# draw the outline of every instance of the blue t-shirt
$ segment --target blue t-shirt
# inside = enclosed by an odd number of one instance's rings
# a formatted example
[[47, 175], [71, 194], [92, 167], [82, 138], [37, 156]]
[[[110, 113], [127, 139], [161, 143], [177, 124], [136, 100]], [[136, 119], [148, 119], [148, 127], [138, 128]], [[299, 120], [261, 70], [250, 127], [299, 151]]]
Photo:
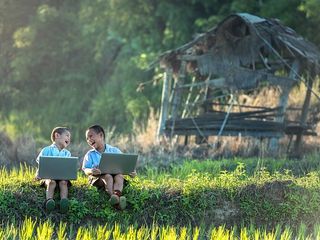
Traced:
[[[101, 157], [101, 153], [95, 149], [90, 149], [85, 155], [83, 161], [82, 170], [89, 168], [90, 169], [98, 167], [100, 162]], [[114, 147], [107, 144], [105, 144], [105, 149], [104, 153], [123, 153], [116, 147]]]
[[69, 157], [71, 156], [71, 152], [66, 149], [59, 150], [59, 148], [53, 143], [52, 145], [44, 147], [40, 152], [37, 158], [36, 157], [36, 162], [39, 163], [39, 157], [42, 156], [54, 156]]

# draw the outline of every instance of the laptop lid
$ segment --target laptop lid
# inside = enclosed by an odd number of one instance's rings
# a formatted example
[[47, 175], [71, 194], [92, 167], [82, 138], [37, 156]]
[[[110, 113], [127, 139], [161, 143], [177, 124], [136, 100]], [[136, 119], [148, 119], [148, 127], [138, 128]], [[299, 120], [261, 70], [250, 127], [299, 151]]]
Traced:
[[40, 156], [39, 159], [38, 177], [42, 179], [64, 180], [73, 180], [77, 179], [78, 157], [69, 157], [47, 156]]
[[134, 154], [113, 153], [102, 153], [100, 162], [99, 167], [99, 168], [102, 173], [117, 174], [121, 173], [122, 174], [129, 174], [135, 171], [136, 166], [138, 157], [138, 155]]

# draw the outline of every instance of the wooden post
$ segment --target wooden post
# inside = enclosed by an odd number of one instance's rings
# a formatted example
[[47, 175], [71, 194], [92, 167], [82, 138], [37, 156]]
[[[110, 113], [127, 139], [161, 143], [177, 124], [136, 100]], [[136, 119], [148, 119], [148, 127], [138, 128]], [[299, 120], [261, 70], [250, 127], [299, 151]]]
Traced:
[[[203, 101], [204, 103], [200, 106], [198, 111], [198, 115], [205, 114], [207, 111], [206, 101], [208, 97], [209, 89], [209, 83], [211, 76], [212, 75], [209, 75], [206, 80], [205, 83], [204, 93], [203, 97]], [[203, 136], [197, 135], [195, 140], [196, 144], [208, 143], [208, 136]]]
[[[282, 93], [279, 100], [279, 105], [278, 105], [280, 108], [279, 114], [280, 116], [276, 118], [276, 121], [279, 122], [283, 123], [284, 122], [286, 109], [287, 107], [289, 94], [294, 82], [293, 80], [292, 83], [293, 84], [288, 83], [288, 86], [284, 87], [282, 87]], [[295, 60], [292, 64], [291, 69], [289, 74], [289, 78], [294, 79], [292, 80], [297, 79], [299, 70], [299, 64], [298, 60]], [[270, 151], [276, 153], [278, 149], [279, 143], [279, 138], [274, 138], [276, 137], [272, 138], [271, 138], [269, 142], [269, 147], [268, 147]]]
[[171, 79], [172, 81], [172, 69], [170, 68], [166, 68], [163, 79], [163, 86], [162, 91], [161, 106], [159, 120], [158, 130], [157, 135], [158, 140], [163, 133], [165, 128], [165, 122], [168, 117], [168, 113], [169, 97], [170, 92], [169, 94], [170, 88], [169, 90]]
[[[311, 97], [313, 82], [312, 76], [308, 78], [307, 86], [307, 90], [306, 95], [302, 109], [300, 120], [300, 125], [303, 126], [305, 125], [307, 118], [309, 108]], [[294, 152], [295, 156], [300, 157], [301, 153], [301, 148], [303, 136], [303, 135], [302, 131], [301, 133], [297, 134], [296, 139], [294, 146]]]
[[184, 144], [186, 147], [188, 144], [188, 135], [185, 135], [185, 139]]
[[185, 79], [186, 63], [187, 62], [183, 61], [182, 60], [179, 72], [179, 74], [175, 80], [175, 86], [173, 90], [174, 92], [172, 107], [172, 111], [171, 116], [172, 120], [171, 131], [170, 137], [172, 138], [174, 134], [175, 122], [176, 119], [178, 115], [180, 103], [181, 101], [182, 92], [182, 88], [179, 87], [184, 84]]
[[[207, 142], [208, 138], [204, 136], [201, 135], [199, 129], [198, 131], [198, 135], [196, 135], [195, 142], [195, 143], [199, 145], [203, 143]], [[199, 106], [198, 113], [196, 114], [201, 115], [205, 113], [205, 108], [203, 104]]]
[[[185, 104], [181, 117], [181, 118], [185, 118], [190, 112], [190, 106], [189, 106], [192, 93], [194, 85], [196, 79], [195, 75], [192, 79], [192, 82], [190, 87], [189, 90], [187, 98]], [[188, 135], [185, 135], [185, 139], [184, 144], [186, 147], [188, 144]]]

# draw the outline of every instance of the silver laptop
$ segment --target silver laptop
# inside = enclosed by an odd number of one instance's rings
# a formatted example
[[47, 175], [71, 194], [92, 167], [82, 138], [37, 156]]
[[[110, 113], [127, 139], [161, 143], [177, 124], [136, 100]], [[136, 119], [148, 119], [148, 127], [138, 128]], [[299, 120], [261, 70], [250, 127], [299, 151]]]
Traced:
[[70, 157], [44, 156], [40, 156], [39, 158], [38, 177], [42, 179], [64, 180], [73, 180], [77, 179], [78, 159], [78, 157]]
[[135, 171], [136, 166], [138, 157], [138, 155], [134, 154], [113, 153], [102, 153], [100, 162], [99, 167], [101, 173], [116, 174], [120, 174], [118, 173], [125, 174], [129, 174]]

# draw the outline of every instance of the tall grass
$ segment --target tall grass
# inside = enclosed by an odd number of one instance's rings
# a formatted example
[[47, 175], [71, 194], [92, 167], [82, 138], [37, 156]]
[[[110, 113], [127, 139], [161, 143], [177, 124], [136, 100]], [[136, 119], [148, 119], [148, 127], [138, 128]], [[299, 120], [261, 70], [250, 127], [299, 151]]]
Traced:
[[60, 240], [65, 240], [67, 239], [67, 235], [66, 228], [67, 227], [66, 223], [60, 222], [59, 225], [57, 232], [57, 239]]
[[1, 178], [0, 179], [1, 182], [0, 183], [5, 183], [10, 182], [9, 176], [11, 179], [12, 177], [19, 181], [24, 181], [27, 179], [31, 179], [35, 177], [35, 168], [26, 164], [19, 164], [21, 165], [17, 168], [13, 168], [9, 170], [7, 168], [3, 167], [0, 169]]
[[57, 239], [61, 240], [64, 239], [89, 240], [93, 239], [102, 240], [116, 239], [137, 240], [195, 240], [202, 239], [225, 240], [258, 240], [262, 239], [267, 240], [289, 240], [293, 239], [300, 240], [308, 239], [316, 240], [320, 239], [320, 225], [317, 223], [313, 229], [309, 230], [302, 223], [296, 232], [289, 227], [277, 225], [274, 229], [268, 229], [261, 227], [256, 227], [253, 225], [239, 228], [235, 227], [217, 226], [212, 226], [209, 230], [205, 231], [199, 227], [190, 227], [182, 226], [178, 227], [172, 226], [162, 226], [155, 224], [149, 227], [145, 226], [136, 227], [132, 225], [128, 225], [116, 223], [112, 226], [108, 225], [89, 226], [85, 227], [81, 226], [74, 230], [61, 221], [58, 226], [48, 220], [43, 222], [27, 218], [18, 227], [11, 224], [0, 227], [0, 239], [21, 239], [25, 240], [32, 239], [47, 239], [45, 240]]

